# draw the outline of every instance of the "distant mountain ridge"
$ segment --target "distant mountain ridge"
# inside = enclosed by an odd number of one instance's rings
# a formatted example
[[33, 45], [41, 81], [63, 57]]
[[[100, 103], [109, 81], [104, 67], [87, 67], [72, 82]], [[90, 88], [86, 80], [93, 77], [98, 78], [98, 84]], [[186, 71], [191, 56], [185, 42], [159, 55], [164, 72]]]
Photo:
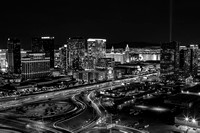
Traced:
[[113, 46], [115, 48], [125, 48], [127, 44], [128, 44], [130, 48], [142, 48], [146, 47], [159, 48], [160, 47], [160, 43], [145, 42], [133, 42], [123, 41], [125, 42], [113, 43], [108, 43], [106, 47], [109, 49], [110, 48]]

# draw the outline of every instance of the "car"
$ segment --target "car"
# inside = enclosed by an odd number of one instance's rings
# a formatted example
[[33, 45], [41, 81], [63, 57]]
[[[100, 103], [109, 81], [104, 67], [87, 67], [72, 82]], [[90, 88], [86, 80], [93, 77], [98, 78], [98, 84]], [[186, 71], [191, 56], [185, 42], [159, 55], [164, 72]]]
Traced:
[[139, 115], [139, 112], [135, 112], [134, 115]]
[[149, 126], [149, 124], [145, 125], [144, 124], [144, 128], [148, 128]]
[[136, 126], [139, 125], [139, 122], [137, 121], [132, 124]]

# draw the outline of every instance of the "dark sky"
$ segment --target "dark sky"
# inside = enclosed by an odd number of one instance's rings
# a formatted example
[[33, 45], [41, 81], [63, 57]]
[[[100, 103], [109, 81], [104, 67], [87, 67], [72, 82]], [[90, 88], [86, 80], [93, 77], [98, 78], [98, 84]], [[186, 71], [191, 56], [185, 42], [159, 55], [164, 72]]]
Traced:
[[[169, 0], [121, 0], [121, 2], [105, 0], [96, 0], [91, 1], [85, 0], [80, 1], [56, 0], [28, 0], [24, 1], [18, 0], [6, 0], [6, 2], [1, 3], [0, 8], [0, 48], [5, 48], [7, 37], [11, 36], [18, 37], [21, 41], [22, 47], [26, 49], [31, 47], [31, 38], [34, 36], [48, 35], [55, 36], [55, 44], [60, 46], [63, 45], [68, 37], [79, 36], [101, 38], [106, 38], [108, 43], [112, 43], [124, 41], [136, 41], [155, 42], [159, 43], [169, 41]], [[200, 2], [196, 1], [192, 1], [174, 0], [173, 5], [173, 40], [181, 42], [184, 44], [193, 43], [200, 43]]]

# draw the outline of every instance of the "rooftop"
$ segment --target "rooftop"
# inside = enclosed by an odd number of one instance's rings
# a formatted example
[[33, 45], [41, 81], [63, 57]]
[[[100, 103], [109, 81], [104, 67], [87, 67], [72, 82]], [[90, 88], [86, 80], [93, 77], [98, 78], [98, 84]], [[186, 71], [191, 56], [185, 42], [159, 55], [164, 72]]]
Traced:
[[171, 103], [178, 104], [187, 104], [192, 103], [196, 101], [200, 100], [200, 97], [195, 95], [181, 94], [178, 94], [174, 95], [168, 98], [167, 101], [170, 101]]

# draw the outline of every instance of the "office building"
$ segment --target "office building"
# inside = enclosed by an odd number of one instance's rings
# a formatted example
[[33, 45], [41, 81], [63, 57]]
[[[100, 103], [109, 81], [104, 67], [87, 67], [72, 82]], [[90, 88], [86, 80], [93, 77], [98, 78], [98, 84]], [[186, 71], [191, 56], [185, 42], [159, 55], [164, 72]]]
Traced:
[[94, 57], [85, 56], [84, 63], [84, 69], [87, 70], [94, 70], [95, 68], [95, 62], [93, 61], [95, 61]]
[[168, 81], [176, 81], [178, 79], [179, 69], [179, 43], [175, 42], [172, 42], [168, 43], [163, 43], [161, 46], [161, 52], [160, 69], [160, 73], [161, 81], [165, 82]]
[[8, 53], [7, 57], [8, 65], [8, 71], [16, 74], [20, 74], [21, 72], [21, 54], [20, 50], [21, 52], [20, 40], [16, 38], [8, 38], [7, 43]]
[[29, 79], [42, 78], [48, 76], [50, 73], [50, 57], [45, 57], [45, 53], [28, 53], [28, 55], [27, 56], [22, 58], [21, 63], [22, 61], [22, 77], [24, 80]]
[[179, 71], [180, 76], [185, 77], [183, 78], [188, 78], [189, 76], [196, 77], [198, 74], [198, 45], [194, 45], [192, 44], [187, 47], [185, 46], [180, 46], [180, 63], [179, 67], [180, 71]]
[[67, 64], [68, 62], [68, 68], [66, 68], [70, 71], [78, 71], [83, 70], [84, 65], [83, 63], [84, 57], [85, 59], [86, 49], [86, 40], [84, 38], [78, 37], [72, 37], [74, 38], [69, 38], [67, 41], [67, 50], [69, 58]]
[[106, 56], [106, 39], [94, 39], [91, 38], [87, 39], [87, 51], [88, 57], [89, 59], [87, 60], [94, 60], [91, 68], [95, 68], [95, 66], [98, 60], [98, 58], [105, 58]]
[[0, 68], [2, 72], [6, 72], [7, 70], [8, 65], [6, 56], [7, 50], [8, 49], [0, 49]]
[[179, 79], [185, 80], [185, 78], [189, 77], [190, 73], [190, 62], [189, 62], [190, 60], [189, 51], [187, 47], [185, 46], [180, 46], [179, 49], [179, 53], [180, 57], [179, 55], [180, 59], [179, 70]]
[[62, 72], [62, 73], [66, 73], [68, 69], [68, 56], [69, 58], [68, 54], [67, 45], [62, 46], [64, 47], [59, 48], [60, 56], [60, 60], [59, 67], [61, 68]]
[[200, 49], [196, 50], [198, 51], [197, 54], [198, 52], [197, 56], [198, 60], [198, 65], [197, 76], [200, 77]]
[[50, 68], [54, 68], [54, 37], [51, 37], [47, 36], [45, 37], [36, 37], [32, 38], [32, 52], [44, 52], [46, 57], [50, 57]]
[[95, 68], [96, 72], [96, 80], [99, 81], [110, 79], [114, 78], [114, 59], [112, 58], [99, 58], [97, 63], [96, 66], [96, 70]]
[[192, 44], [191, 44], [189, 48], [190, 52], [189, 50], [190, 56], [190, 72], [192, 77], [196, 77], [197, 76], [198, 68], [198, 45]]
[[58, 50], [54, 50], [54, 64], [55, 68], [59, 68], [60, 64], [60, 49], [56, 49]]

